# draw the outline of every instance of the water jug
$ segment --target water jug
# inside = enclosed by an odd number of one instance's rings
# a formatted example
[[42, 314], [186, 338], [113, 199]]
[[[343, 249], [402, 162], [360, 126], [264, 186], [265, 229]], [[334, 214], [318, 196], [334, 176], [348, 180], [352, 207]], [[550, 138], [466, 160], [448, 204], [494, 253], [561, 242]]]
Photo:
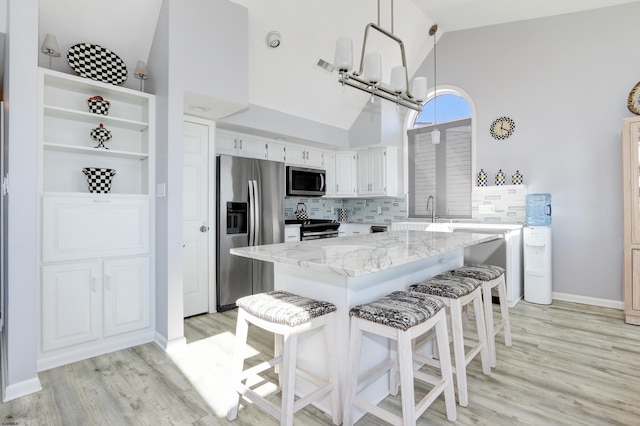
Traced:
[[545, 194], [526, 194], [526, 223], [530, 226], [547, 226], [551, 224], [551, 194], [543, 193]]

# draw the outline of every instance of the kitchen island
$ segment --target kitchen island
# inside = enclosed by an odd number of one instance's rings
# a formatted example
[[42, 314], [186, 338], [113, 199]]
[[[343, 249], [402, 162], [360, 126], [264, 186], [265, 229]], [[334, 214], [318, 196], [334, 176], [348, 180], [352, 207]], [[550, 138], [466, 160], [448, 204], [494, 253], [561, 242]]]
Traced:
[[[357, 236], [237, 248], [231, 249], [232, 254], [274, 263], [275, 289], [288, 291], [301, 295], [334, 303], [337, 307], [337, 348], [324, 348], [321, 336], [314, 332], [300, 338], [299, 363], [313, 363], [315, 371], [322, 371], [327, 350], [337, 357], [340, 370], [340, 395], [344, 397], [346, 384], [349, 334], [349, 309], [356, 305], [370, 302], [395, 290], [405, 290], [412, 284], [463, 265], [464, 248], [498, 239], [499, 235], [459, 232], [453, 233], [409, 230], [367, 234]], [[365, 372], [387, 356], [387, 341], [378, 336], [363, 340], [362, 353], [367, 355], [361, 361], [361, 372]], [[362, 395], [376, 404], [388, 395], [388, 381], [383, 376]], [[318, 405], [328, 413], [330, 405], [327, 400]], [[308, 385], [303, 382], [299, 388], [305, 391]]]

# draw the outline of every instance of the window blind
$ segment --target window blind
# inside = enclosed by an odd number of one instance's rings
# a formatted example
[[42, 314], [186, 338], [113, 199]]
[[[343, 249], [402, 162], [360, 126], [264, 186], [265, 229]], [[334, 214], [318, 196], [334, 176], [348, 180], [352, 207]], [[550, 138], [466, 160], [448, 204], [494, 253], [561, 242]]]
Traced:
[[[471, 218], [471, 192], [472, 188], [471, 165], [471, 118], [438, 124], [437, 126], [429, 125], [415, 128], [408, 130], [409, 181], [408, 208], [409, 217], [431, 217], [431, 212], [427, 210], [427, 200], [430, 194], [436, 198], [436, 214], [441, 217], [462, 218]], [[436, 126], [441, 132], [441, 143], [437, 145], [431, 144], [431, 132]]]

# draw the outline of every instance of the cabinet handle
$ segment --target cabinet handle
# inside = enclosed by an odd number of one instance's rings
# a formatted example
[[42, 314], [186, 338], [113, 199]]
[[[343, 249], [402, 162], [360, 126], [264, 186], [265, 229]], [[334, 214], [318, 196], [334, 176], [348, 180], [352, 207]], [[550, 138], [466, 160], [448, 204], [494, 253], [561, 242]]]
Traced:
[[93, 291], [94, 293], [97, 292], [97, 277], [93, 276], [92, 278], [93, 284]]
[[336, 184], [336, 193], [340, 192], [339, 191], [339, 184]]
[[242, 139], [239, 139], [239, 149], [242, 149]]
[[111, 200], [105, 199], [93, 199], [92, 201], [95, 203], [111, 203]]
[[105, 277], [106, 285], [106, 289], [109, 290], [110, 290], [110, 286], [111, 276], [107, 274]]

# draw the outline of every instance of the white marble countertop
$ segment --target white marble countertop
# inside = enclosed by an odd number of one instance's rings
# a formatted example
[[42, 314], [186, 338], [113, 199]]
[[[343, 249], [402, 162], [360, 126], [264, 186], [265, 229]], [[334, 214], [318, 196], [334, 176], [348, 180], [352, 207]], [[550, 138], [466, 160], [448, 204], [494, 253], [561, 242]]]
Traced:
[[266, 261], [294, 265], [306, 269], [326, 271], [349, 277], [358, 277], [427, 258], [434, 257], [454, 250], [497, 239], [500, 235], [459, 232], [455, 233], [422, 231], [394, 231], [337, 238], [329, 238], [316, 240], [237, 248], [230, 249], [231, 254]]

